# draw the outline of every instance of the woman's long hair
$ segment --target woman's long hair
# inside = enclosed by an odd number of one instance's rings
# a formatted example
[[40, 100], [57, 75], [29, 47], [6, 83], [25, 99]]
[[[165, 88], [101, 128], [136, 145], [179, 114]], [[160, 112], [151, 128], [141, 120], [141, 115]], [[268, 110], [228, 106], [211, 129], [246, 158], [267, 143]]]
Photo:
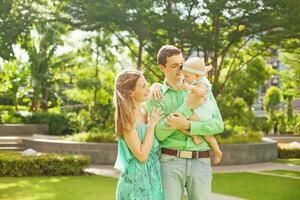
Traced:
[[141, 71], [135, 70], [122, 70], [117, 76], [115, 80], [114, 96], [113, 101], [114, 99], [115, 111], [115, 130], [117, 135], [121, 137], [123, 136], [124, 131], [133, 128], [135, 119], [134, 116], [134, 106], [132, 96], [131, 98], [130, 93], [134, 91], [136, 84], [138, 80], [142, 75]]

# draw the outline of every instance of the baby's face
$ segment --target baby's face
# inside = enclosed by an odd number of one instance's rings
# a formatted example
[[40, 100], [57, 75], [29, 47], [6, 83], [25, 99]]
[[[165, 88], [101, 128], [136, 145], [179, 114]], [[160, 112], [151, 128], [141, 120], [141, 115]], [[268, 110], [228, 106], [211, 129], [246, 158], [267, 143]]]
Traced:
[[192, 84], [193, 82], [197, 80], [198, 76], [197, 78], [197, 75], [186, 71], [183, 71], [184, 78], [185, 80], [188, 84]]

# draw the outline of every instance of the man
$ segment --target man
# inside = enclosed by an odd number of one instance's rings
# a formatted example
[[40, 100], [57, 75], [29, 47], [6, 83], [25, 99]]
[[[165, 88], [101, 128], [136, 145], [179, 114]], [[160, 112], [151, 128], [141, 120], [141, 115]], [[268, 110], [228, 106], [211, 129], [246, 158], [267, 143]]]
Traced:
[[184, 61], [182, 53], [179, 49], [171, 45], [165, 45], [158, 51], [157, 59], [160, 69], [164, 73], [165, 77], [164, 84], [160, 87], [163, 94], [162, 100], [151, 100], [147, 103], [147, 107], [150, 113], [154, 107], [159, 107], [164, 111], [166, 118], [163, 118], [156, 127], [155, 132], [157, 138], [160, 142], [161, 150], [161, 162], [162, 178], [165, 195], [167, 200], [181, 200], [184, 193], [184, 187], [187, 191], [189, 200], [206, 200], [210, 199], [211, 193], [211, 186], [212, 176], [209, 152], [210, 148], [206, 141], [202, 139], [202, 144], [196, 145], [191, 138], [178, 131], [181, 129], [189, 130], [190, 134], [194, 134], [199, 136], [204, 135], [211, 135], [220, 133], [224, 130], [224, 125], [217, 105], [215, 105], [215, 111], [211, 120], [204, 121], [191, 121], [187, 120], [192, 114], [192, 110], [198, 106], [193, 104], [193, 102], [185, 102], [187, 91], [181, 89], [182, 74], [181, 67]]

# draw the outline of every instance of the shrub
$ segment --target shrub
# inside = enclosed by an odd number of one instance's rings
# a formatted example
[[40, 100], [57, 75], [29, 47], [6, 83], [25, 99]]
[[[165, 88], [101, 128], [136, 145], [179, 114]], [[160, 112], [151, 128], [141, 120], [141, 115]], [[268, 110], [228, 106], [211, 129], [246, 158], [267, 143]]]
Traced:
[[225, 129], [223, 133], [219, 135], [216, 135], [216, 137], [217, 141], [221, 144], [243, 143], [252, 143], [261, 142], [262, 140], [263, 135], [261, 132], [255, 131], [250, 130], [242, 126], [230, 126], [230, 125], [225, 123]]
[[263, 133], [268, 134], [270, 131], [272, 127], [267, 118], [265, 117], [254, 117], [251, 121], [250, 128], [254, 130], [255, 131], [262, 131]]
[[41, 124], [48, 124], [49, 126], [49, 134], [54, 135], [64, 135], [72, 133], [78, 130], [76, 125], [74, 125], [78, 122], [76, 120], [72, 120], [72, 116], [64, 113], [52, 112], [47, 112], [41, 111], [43, 112], [37, 112], [33, 113], [31, 117], [26, 118], [25, 121], [26, 123]]
[[68, 136], [61, 138], [64, 140], [76, 141], [85, 142], [89, 142], [106, 143], [115, 143], [117, 140], [115, 134], [111, 133], [107, 133], [91, 132], [83, 132], [81, 133], [80, 133]]
[[42, 154], [38, 156], [22, 156], [20, 152], [14, 152], [0, 151], [0, 176], [49, 176], [72, 175], [79, 175], [83, 174], [83, 169], [90, 164], [90, 158], [86, 156], [74, 155], [45, 154]]
[[0, 111], [0, 122], [4, 124], [6, 123], [10, 124], [14, 124], [23, 123], [24, 119], [21, 115], [15, 112], [4, 111]]
[[278, 157], [281, 158], [300, 158], [300, 148], [292, 148], [287, 144], [278, 143]]

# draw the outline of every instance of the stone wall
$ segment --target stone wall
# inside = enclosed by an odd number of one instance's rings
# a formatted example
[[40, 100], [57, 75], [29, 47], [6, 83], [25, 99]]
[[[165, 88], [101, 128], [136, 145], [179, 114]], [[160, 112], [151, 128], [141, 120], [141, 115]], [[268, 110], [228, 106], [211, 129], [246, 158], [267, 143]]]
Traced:
[[[40, 139], [24, 139], [25, 148], [31, 148], [41, 152], [66, 153], [88, 155], [92, 158], [92, 164], [106, 164], [111, 165], [115, 163], [117, 152], [117, 144], [111, 143], [91, 143], [75, 142], [54, 140]], [[220, 145], [223, 153], [222, 165], [231, 165], [244, 164], [255, 163], [268, 162], [273, 161], [277, 159], [277, 145], [276, 141], [266, 140], [260, 143], [248, 144], [228, 144]], [[213, 157], [213, 153], [211, 153], [211, 157]]]
[[49, 129], [47, 124], [0, 124], [0, 136], [31, 136], [34, 134], [48, 134], [48, 131]]

